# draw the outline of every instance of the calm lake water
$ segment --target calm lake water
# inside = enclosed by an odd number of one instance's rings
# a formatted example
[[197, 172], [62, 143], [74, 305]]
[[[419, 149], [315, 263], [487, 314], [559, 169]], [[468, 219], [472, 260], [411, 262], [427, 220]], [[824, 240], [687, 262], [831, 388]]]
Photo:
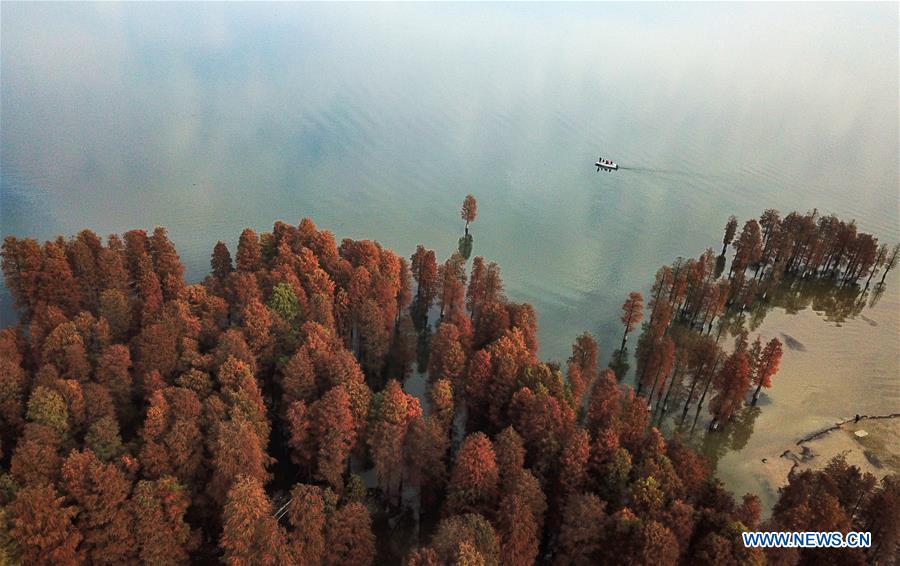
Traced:
[[[339, 237], [374, 238], [408, 257], [420, 241], [447, 257], [463, 230], [457, 209], [468, 191], [479, 197], [473, 252], [501, 264], [509, 298], [532, 303], [539, 313], [542, 357], [563, 360], [575, 335], [588, 329], [600, 339], [605, 358], [619, 344], [619, 307], [630, 290], [646, 291], [659, 265], [718, 246], [729, 213], [743, 220], [768, 209], [834, 212], [891, 243], [900, 239], [898, 171], [898, 45], [896, 4], [634, 5], [316, 5], [2, 4], [1, 233], [45, 239], [90, 228], [101, 234], [165, 224], [193, 280], [206, 274], [211, 248], [221, 238], [233, 247], [243, 226], [267, 230], [277, 218], [294, 223], [307, 215]], [[900, 285], [894, 276], [877, 306], [840, 325], [809, 309], [793, 315], [776, 308], [757, 330], [765, 337], [791, 335], [803, 348], [787, 349], [775, 389], [724, 446], [709, 447], [729, 488], [773, 493], [757, 463], [775, 457], [802, 434], [847, 415], [888, 413], [900, 406]], [[592, 165], [599, 153], [624, 166], [618, 173], [596, 173]], [[13, 321], [8, 294], [3, 293], [2, 324]]]

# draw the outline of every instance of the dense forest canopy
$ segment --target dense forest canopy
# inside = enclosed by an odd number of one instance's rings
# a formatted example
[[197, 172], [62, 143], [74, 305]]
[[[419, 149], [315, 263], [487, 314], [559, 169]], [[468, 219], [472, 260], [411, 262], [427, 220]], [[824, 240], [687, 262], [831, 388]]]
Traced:
[[[669, 412], [682, 422], [706, 406], [715, 430], [776, 382], [783, 347], [777, 338], [763, 343], [734, 322], [771, 299], [786, 280], [826, 279], [835, 287], [882, 284], [899, 252], [830, 215], [766, 212], [758, 219], [728, 221], [720, 257], [713, 251], [660, 268], [647, 297], [633, 291], [622, 306], [623, 339], [609, 369], [601, 366], [601, 348], [588, 332], [577, 336], [565, 364], [539, 360], [536, 311], [506, 298], [498, 264], [456, 253], [442, 262], [421, 244], [408, 260], [370, 240], [337, 240], [305, 218], [297, 227], [277, 221], [270, 233], [244, 229], [234, 253], [221, 241], [212, 249], [210, 274], [192, 285], [165, 228], [100, 237], [88, 230], [44, 243], [8, 236], [2, 247], [3, 274], [20, 314], [20, 324], [0, 331], [0, 563], [168, 564], [221, 561], [230, 564], [584, 564], [893, 563], [900, 539], [900, 478], [890, 475], [880, 482], [837, 457], [823, 470], [792, 474], [770, 519], [762, 526], [759, 499], [749, 493], [737, 501], [677, 434], [667, 441], [655, 426]], [[869, 549], [790, 549], [768, 552], [743, 547], [740, 532], [757, 529], [812, 531], [870, 530], [875, 545]], [[629, 335], [637, 331], [635, 389], [620, 383]], [[403, 388], [415, 368], [427, 374], [427, 395], [421, 400]], [[467, 233], [476, 216], [476, 200], [469, 194], [460, 213]], [[727, 273], [725, 250], [734, 251]]]

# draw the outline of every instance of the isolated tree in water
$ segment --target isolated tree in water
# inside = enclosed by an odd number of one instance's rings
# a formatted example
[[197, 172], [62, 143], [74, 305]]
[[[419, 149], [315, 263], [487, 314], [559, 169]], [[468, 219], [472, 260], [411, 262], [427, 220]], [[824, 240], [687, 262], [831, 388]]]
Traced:
[[622, 307], [622, 315], [621, 320], [625, 329], [620, 349], [624, 350], [628, 334], [632, 331], [641, 320], [642, 316], [643, 296], [638, 292], [631, 292], [628, 298], [624, 303]]
[[465, 198], [461, 210], [461, 218], [466, 221], [465, 230], [466, 235], [468, 235], [469, 224], [475, 221], [477, 213], [477, 203], [475, 197], [469, 193]]

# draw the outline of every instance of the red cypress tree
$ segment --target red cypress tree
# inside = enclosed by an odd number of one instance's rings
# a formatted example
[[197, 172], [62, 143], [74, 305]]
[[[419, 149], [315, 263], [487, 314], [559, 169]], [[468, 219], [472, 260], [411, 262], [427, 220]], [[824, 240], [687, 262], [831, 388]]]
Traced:
[[152, 261], [148, 264], [146, 260], [149, 260], [149, 238], [144, 230], [131, 230], [123, 234], [124, 243], [124, 247], [123, 251], [127, 268], [129, 272], [131, 281], [137, 282], [146, 271], [148, 267], [152, 267]]
[[469, 193], [465, 198], [461, 210], [461, 218], [466, 221], [465, 230], [466, 234], [468, 234], [468, 228], [470, 223], [475, 221], [477, 213], [477, 203], [475, 197]]
[[605, 511], [605, 503], [592, 493], [570, 495], [566, 503], [561, 527], [559, 533], [559, 546], [557, 562], [564, 565], [584, 565], [597, 563], [604, 547], [604, 528], [607, 518]]
[[230, 273], [234, 270], [231, 255], [226, 244], [219, 240], [214, 247], [211, 257], [211, 269], [214, 276], [220, 283], [224, 284]]
[[130, 276], [126, 267], [126, 259], [122, 251], [123, 245], [120, 239], [115, 235], [110, 235], [107, 240], [107, 247], [100, 249], [97, 255], [97, 266], [101, 289], [114, 289], [123, 292], [127, 291]]
[[453, 324], [446, 322], [439, 325], [437, 330], [432, 339], [428, 371], [430, 383], [444, 378], [452, 383], [458, 382], [465, 365], [465, 353], [460, 343], [460, 336], [459, 329]]
[[272, 314], [267, 307], [254, 297], [245, 307], [242, 314], [243, 328], [247, 343], [262, 366], [262, 362], [268, 360], [271, 352], [271, 339], [270, 330], [272, 326]]
[[537, 329], [537, 316], [532, 305], [525, 303], [508, 303], [506, 307], [510, 317], [510, 328], [515, 329], [521, 332], [527, 349], [536, 356], [538, 350]]
[[2, 269], [4, 278], [17, 307], [27, 314], [31, 313], [39, 298], [38, 285], [42, 261], [42, 251], [36, 240], [30, 239], [20, 240], [12, 236], [6, 236], [4, 240], [0, 254], [2, 258]]
[[562, 494], [566, 496], [581, 491], [587, 481], [587, 467], [590, 454], [590, 436], [585, 429], [578, 427], [573, 430], [564, 443], [559, 462], [559, 482]]
[[504, 428], [508, 424], [507, 413], [513, 394], [518, 390], [518, 379], [521, 371], [527, 366], [533, 365], [535, 361], [533, 357], [526, 347], [521, 332], [511, 331], [490, 345], [489, 349], [492, 366], [491, 376], [487, 383], [488, 414], [492, 425], [498, 429]]
[[619, 419], [621, 393], [614, 373], [606, 368], [592, 387], [587, 407], [587, 421], [588, 429], [595, 437], [603, 430], [616, 427]]
[[465, 290], [466, 276], [464, 266], [466, 261], [457, 251], [444, 263], [439, 266], [437, 279], [439, 290], [439, 301], [441, 318], [456, 310], [463, 310], [465, 306]]
[[287, 513], [288, 521], [292, 528], [288, 536], [288, 540], [294, 559], [300, 564], [320, 564], [325, 551], [326, 542], [325, 537], [326, 513], [325, 504], [320, 487], [302, 484], [296, 484], [291, 491], [291, 499], [288, 505]]
[[637, 563], [650, 564], [658, 564], [662, 566], [673, 566], [678, 564], [679, 554], [679, 544], [672, 531], [658, 522], [651, 520], [640, 525], [637, 537], [638, 552], [636, 557]]
[[477, 256], [473, 259], [473, 263], [470, 275], [468, 287], [466, 293], [466, 305], [473, 319], [477, 320], [477, 313], [484, 301], [485, 295], [484, 277], [485, 273], [484, 257]]
[[95, 376], [96, 381], [105, 386], [112, 396], [118, 410], [122, 414], [126, 414], [131, 404], [132, 386], [132, 381], [129, 371], [131, 364], [130, 350], [125, 346], [120, 344], [114, 344], [106, 347], [98, 361]]
[[622, 395], [621, 409], [618, 430], [621, 443], [624, 448], [633, 453], [639, 453], [649, 422], [649, 413], [644, 399], [636, 396], [630, 386], [626, 386]]
[[197, 541], [185, 519], [185, 514], [190, 503], [189, 492], [173, 478], [167, 476], [153, 481], [144, 480], [137, 482], [131, 500], [131, 508], [135, 523], [134, 537], [136, 545], [135, 549], [142, 562], [148, 564], [182, 564], [189, 561], [191, 551], [196, 547]]
[[323, 563], [328, 566], [367, 566], [373, 562], [375, 555], [375, 538], [372, 532], [369, 512], [362, 503], [353, 502], [347, 504], [333, 512], [328, 518], [325, 531], [326, 548]]
[[66, 257], [64, 242], [46, 242], [43, 248], [43, 260], [37, 283], [37, 292], [41, 300], [58, 307], [69, 316], [74, 316], [79, 309], [80, 301], [77, 282], [74, 277]]
[[643, 296], [638, 292], [631, 292], [622, 307], [622, 312], [621, 321], [625, 329], [620, 349], [624, 350], [628, 334], [639, 324], [642, 318]]
[[538, 554], [541, 536], [540, 529], [530, 508], [518, 495], [510, 494], [503, 498], [499, 506], [497, 518], [501, 563], [506, 564], [521, 565], [534, 564]]
[[418, 486], [420, 490], [420, 497], [424, 505], [429, 505], [438, 500], [447, 479], [445, 459], [450, 445], [448, 431], [440, 421], [432, 416], [411, 419], [407, 439], [408, 467], [411, 483]]
[[236, 257], [236, 267], [238, 271], [252, 273], [258, 271], [262, 266], [262, 253], [259, 238], [256, 232], [250, 228], [245, 228], [241, 233], [239, 240]]
[[68, 241], [65, 246], [66, 253], [73, 277], [78, 284], [82, 308], [95, 313], [99, 303], [99, 296], [101, 285], [97, 263], [97, 253], [102, 247], [102, 243], [94, 233], [88, 230], [83, 230], [77, 237]]
[[71, 524], [78, 510], [74, 507], [64, 505], [65, 498], [60, 496], [52, 486], [48, 484], [23, 487], [16, 495], [16, 499], [9, 505], [9, 513], [12, 524], [11, 535], [17, 542], [23, 563], [34, 564], [76, 565], [84, 561], [84, 557], [78, 546], [82, 539], [81, 533]]
[[448, 487], [447, 506], [448, 514], [485, 511], [489, 510], [496, 501], [498, 490], [499, 473], [493, 447], [490, 441], [484, 434], [479, 432], [466, 437], [456, 458]]
[[753, 406], [757, 403], [760, 393], [761, 388], [765, 387], [769, 389], [772, 385], [772, 379], [779, 369], [783, 351], [781, 342], [776, 338], [772, 338], [761, 351], [754, 364], [753, 380], [757, 387], [753, 395], [752, 402]]
[[179, 355], [177, 337], [170, 325], [158, 322], [145, 326], [140, 334], [134, 339], [134, 350], [135, 356], [134, 363], [136, 376], [142, 376], [154, 370], [159, 371], [163, 379], [168, 379], [176, 369]]
[[90, 374], [91, 368], [83, 338], [74, 322], [67, 322], [58, 326], [51, 331], [44, 341], [41, 353], [42, 363], [47, 364], [53, 364], [57, 369], [61, 379], [71, 379], [79, 381], [86, 380]]
[[61, 463], [58, 453], [62, 440], [57, 430], [50, 426], [33, 422], [26, 424], [22, 435], [15, 447], [10, 464], [10, 473], [19, 485], [37, 485], [55, 482], [58, 476]]
[[163, 297], [162, 288], [158, 276], [151, 269], [147, 268], [142, 274], [138, 282], [138, 293], [139, 301], [136, 306], [139, 310], [136, 311], [142, 326], [146, 326], [158, 316], [161, 311], [163, 303]]
[[433, 383], [428, 389], [428, 394], [430, 413], [435, 417], [445, 430], [449, 432], [453, 424], [454, 414], [454, 397], [453, 386], [449, 380], [442, 379]]
[[497, 434], [494, 440], [494, 448], [501, 487], [505, 489], [516, 484], [522, 474], [525, 457], [525, 450], [523, 440], [514, 428], [510, 426]]
[[525, 386], [514, 394], [509, 409], [511, 421], [516, 430], [522, 435], [533, 470], [539, 477], [548, 478], [562, 448], [562, 440], [567, 437], [576, 418], [571, 406], [550, 395], [544, 388], [539, 388], [537, 394]]
[[567, 376], [575, 407], [580, 407], [584, 392], [590, 388], [598, 376], [598, 366], [599, 348], [597, 342], [590, 333], [585, 332], [577, 337], [572, 346], [572, 354], [568, 360]]
[[501, 337], [510, 327], [510, 320], [509, 311], [505, 305], [498, 302], [484, 303], [480, 308], [479, 313], [475, 327], [474, 338], [474, 346], [480, 348], [484, 347], [492, 343]]
[[743, 404], [746, 393], [750, 385], [750, 368], [748, 355], [746, 351], [736, 351], [727, 358], [721, 369], [715, 376], [714, 384], [717, 392], [710, 402], [710, 410], [714, 417], [710, 426], [714, 428], [721, 422], [727, 422]]
[[259, 386], [248, 365], [234, 358], [230, 358], [221, 365], [217, 376], [220, 384], [220, 393], [228, 408], [229, 415], [233, 420], [238, 419], [245, 420], [254, 426], [261, 446], [265, 448], [268, 444], [271, 425], [268, 419], [266, 409]]
[[377, 411], [372, 417], [372, 424], [368, 439], [379, 485], [388, 501], [400, 496], [400, 487], [406, 458], [404, 452], [410, 419], [421, 418], [421, 410], [416, 399], [405, 393], [397, 380], [390, 380], [383, 392], [381, 400], [377, 407]]
[[499, 564], [500, 551], [498, 537], [490, 522], [481, 515], [472, 513], [452, 516], [441, 521], [433, 537], [431, 546], [440, 564]]
[[[0, 352], [0, 441], [6, 446], [13, 446], [13, 441], [19, 434], [24, 423], [25, 403], [25, 393], [29, 380], [27, 374], [21, 366], [21, 357], [16, 350], [10, 352]], [[11, 329], [4, 329], [0, 335], [0, 340], [11, 339]]]
[[310, 407], [314, 435], [318, 440], [317, 467], [319, 476], [339, 491], [343, 484], [342, 476], [346, 466], [346, 462], [355, 444], [357, 435], [351, 410], [349, 397], [344, 387], [336, 386], [329, 390]]
[[155, 270], [163, 287], [163, 292], [165, 300], [171, 300], [178, 297], [184, 289], [184, 267], [181, 262], [174, 245], [169, 238], [165, 228], [157, 226], [149, 240], [151, 255]]
[[208, 485], [208, 491], [213, 500], [224, 506], [229, 491], [240, 476], [248, 476], [263, 484], [271, 478], [266, 469], [272, 460], [265, 452], [265, 447], [260, 444], [258, 433], [250, 422], [242, 419], [225, 421], [218, 425], [212, 447], [212, 475]]
[[125, 294], [119, 289], [111, 289], [104, 290], [100, 295], [99, 304], [99, 315], [108, 321], [112, 340], [116, 342], [122, 342], [127, 338], [131, 322], [132, 312]]
[[84, 538], [79, 550], [84, 552], [88, 561], [95, 564], [120, 564], [134, 559], [134, 542], [132, 538], [132, 516], [128, 507], [128, 500], [132, 487], [131, 483], [115, 465], [101, 462], [90, 450], [82, 452], [72, 451], [62, 466], [61, 486], [77, 504], [79, 511], [75, 518], [75, 525]]
[[143, 442], [140, 452], [140, 458], [145, 477], [152, 479], [157, 479], [163, 476], [173, 476], [185, 485], [192, 486], [198, 478], [201, 471], [203, 455], [202, 433], [200, 423], [201, 405], [193, 391], [179, 387], [167, 387], [153, 393], [140, 436]]
[[226, 503], [223, 510], [223, 531], [218, 543], [223, 552], [223, 562], [233, 566], [247, 566], [259, 564], [272, 565], [283, 564], [290, 560], [285, 535], [274, 516], [271, 503], [265, 492], [259, 479], [249, 476], [241, 476], [229, 490]]
[[241, 331], [232, 327], [219, 336], [218, 344], [213, 352], [212, 367], [219, 368], [230, 356], [246, 364], [249, 368], [251, 373], [256, 373], [256, 360]]
[[311, 438], [310, 419], [306, 404], [302, 401], [294, 401], [289, 407], [285, 417], [287, 426], [288, 444], [291, 449], [290, 458], [296, 465], [307, 466], [312, 462], [315, 455], [314, 450], [315, 439]]
[[467, 411], [467, 418], [469, 423], [473, 423], [479, 419], [483, 420], [488, 408], [490, 383], [492, 376], [492, 361], [490, 352], [486, 350], [478, 350], [470, 358], [464, 382], [464, 392]]
[[415, 253], [411, 256], [410, 261], [411, 273], [417, 284], [417, 288], [416, 297], [421, 309], [426, 312], [431, 305], [437, 292], [436, 286], [438, 270], [434, 251], [425, 249], [422, 245], [418, 245]]

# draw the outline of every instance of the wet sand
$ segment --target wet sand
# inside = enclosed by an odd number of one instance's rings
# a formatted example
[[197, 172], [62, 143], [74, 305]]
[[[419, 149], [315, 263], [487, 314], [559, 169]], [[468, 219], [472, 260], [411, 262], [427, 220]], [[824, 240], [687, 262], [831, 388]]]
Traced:
[[[784, 451], [778, 459], [765, 467], [770, 482], [776, 486], [786, 485], [788, 476], [792, 469], [798, 472], [807, 469], [822, 469], [833, 456], [845, 454], [848, 463], [874, 475], [878, 480], [891, 473], [900, 473], [900, 414], [864, 417], [857, 422], [853, 419], [839, 423], [825, 429], [809, 434]], [[863, 431], [867, 434], [862, 437], [855, 435], [859, 431]]]

